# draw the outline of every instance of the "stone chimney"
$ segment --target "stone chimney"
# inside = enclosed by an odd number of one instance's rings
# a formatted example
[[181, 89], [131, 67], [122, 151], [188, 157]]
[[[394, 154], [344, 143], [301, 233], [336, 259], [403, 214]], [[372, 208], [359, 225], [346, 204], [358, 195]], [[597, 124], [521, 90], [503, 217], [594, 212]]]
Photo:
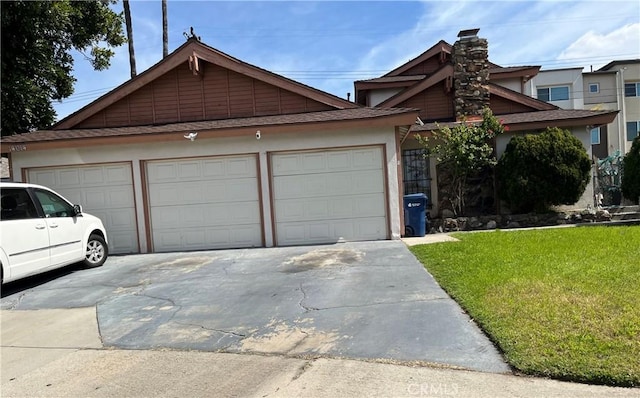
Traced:
[[453, 47], [452, 59], [454, 67], [454, 105], [457, 122], [464, 117], [468, 120], [480, 120], [482, 116], [482, 109], [489, 106], [489, 78], [488, 41], [477, 36], [479, 29], [471, 29], [458, 32], [458, 39]]

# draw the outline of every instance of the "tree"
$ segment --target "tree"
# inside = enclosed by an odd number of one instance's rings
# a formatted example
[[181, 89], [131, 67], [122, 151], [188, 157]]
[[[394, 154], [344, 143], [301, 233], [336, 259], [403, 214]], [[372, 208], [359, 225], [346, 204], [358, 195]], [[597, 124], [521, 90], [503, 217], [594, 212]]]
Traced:
[[520, 212], [536, 211], [541, 212], [547, 211], [551, 205], [572, 204], [577, 202], [583, 193], [590, 179], [591, 161], [580, 140], [572, 135], [569, 131], [557, 128], [548, 128], [541, 133], [516, 136], [511, 139], [498, 163], [497, 170], [500, 183], [500, 194], [513, 210]]
[[428, 156], [434, 156], [439, 163], [438, 167], [446, 170], [451, 175], [449, 200], [455, 215], [461, 214], [465, 208], [465, 194], [469, 177], [480, 172], [488, 167], [493, 167], [496, 163], [493, 145], [493, 139], [498, 135], [503, 133], [506, 129], [493, 115], [489, 108], [484, 108], [482, 123], [469, 123], [464, 119], [460, 125], [453, 127], [444, 127], [434, 131], [431, 136], [424, 137], [417, 135], [417, 139], [423, 146]]
[[168, 33], [167, 10], [167, 0], [162, 0], [161, 4], [162, 6], [162, 17], [163, 25], [162, 23], [163, 35], [163, 58], [167, 57], [168, 55]]
[[637, 204], [640, 198], [640, 134], [634, 140], [630, 151], [625, 156], [623, 160], [623, 172], [621, 188], [624, 197], [632, 201]]
[[130, 4], [128, 0], [123, 0], [123, 4], [128, 46], [129, 55], [130, 71], [131, 78], [137, 76], [136, 65], [133, 36], [133, 28], [131, 20]]
[[72, 74], [74, 61], [70, 51], [79, 50], [97, 71], [107, 69], [114, 54], [110, 48], [124, 44], [125, 40], [122, 30], [122, 16], [112, 11], [109, 7], [115, 0], [74, 1], [63, 0], [59, 1], [12, 1], [2, 2], [1, 23], [1, 102], [1, 135], [5, 136], [49, 127], [55, 120], [56, 115], [50, 101], [69, 97], [73, 92], [74, 78]]

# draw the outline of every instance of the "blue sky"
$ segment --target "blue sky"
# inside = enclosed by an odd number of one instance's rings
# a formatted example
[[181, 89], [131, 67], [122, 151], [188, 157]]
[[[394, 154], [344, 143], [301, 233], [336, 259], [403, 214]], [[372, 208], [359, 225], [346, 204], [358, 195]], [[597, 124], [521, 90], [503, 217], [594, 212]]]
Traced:
[[[191, 26], [204, 43], [244, 61], [344, 98], [348, 92], [353, 93], [353, 81], [379, 76], [415, 57], [442, 39], [453, 45], [460, 30], [480, 28], [479, 36], [489, 39], [489, 60], [502, 66], [539, 65], [546, 69], [580, 67], [596, 69], [613, 60], [640, 59], [640, 1], [574, 1], [564, 0], [488, 1], [480, 0], [464, 1], [440, 0], [418, 1], [195, 1], [168, 0], [169, 52], [173, 51], [185, 42], [185, 34]], [[75, 93], [61, 103], [54, 103], [59, 120], [128, 80], [130, 76], [127, 45], [115, 49], [116, 55], [107, 71], [95, 72], [79, 53], [74, 54]], [[135, 54], [139, 74], [162, 59], [162, 17], [160, 0], [139, 1], [131, 0]], [[112, 8], [121, 13], [121, 1]]]

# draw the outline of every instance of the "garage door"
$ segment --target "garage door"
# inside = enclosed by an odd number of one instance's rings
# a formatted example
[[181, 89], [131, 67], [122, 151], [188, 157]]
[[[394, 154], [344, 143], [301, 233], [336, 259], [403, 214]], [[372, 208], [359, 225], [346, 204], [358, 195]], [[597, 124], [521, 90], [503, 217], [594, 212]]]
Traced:
[[254, 247], [262, 246], [262, 234], [256, 158], [254, 155], [155, 161], [147, 163], [149, 201], [154, 251], [198, 250], [203, 249]]
[[313, 152], [281, 153], [272, 155], [272, 171], [275, 211], [277, 245], [295, 245], [315, 243], [329, 243], [344, 240], [349, 241], [387, 239], [387, 228], [382, 147], [367, 147], [344, 150], [334, 150]]
[[84, 211], [102, 219], [106, 229], [111, 253], [135, 253], [139, 251], [136, 219], [133, 190], [131, 165], [127, 163], [36, 169], [28, 170], [28, 178], [29, 182], [46, 186], [54, 190], [75, 204], [81, 204]]

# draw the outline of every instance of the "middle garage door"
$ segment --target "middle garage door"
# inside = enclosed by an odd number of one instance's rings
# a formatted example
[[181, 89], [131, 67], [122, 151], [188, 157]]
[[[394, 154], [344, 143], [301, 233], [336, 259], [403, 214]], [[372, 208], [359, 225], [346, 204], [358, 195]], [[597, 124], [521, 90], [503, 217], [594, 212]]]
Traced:
[[294, 245], [337, 242], [342, 241], [387, 239], [387, 228], [384, 173], [382, 147], [369, 147], [307, 152], [281, 153], [272, 155], [272, 171], [275, 212], [276, 241], [277, 245]]
[[256, 155], [241, 156], [153, 161], [147, 163], [148, 189], [153, 247], [156, 252], [166, 251], [253, 247], [263, 246]]

